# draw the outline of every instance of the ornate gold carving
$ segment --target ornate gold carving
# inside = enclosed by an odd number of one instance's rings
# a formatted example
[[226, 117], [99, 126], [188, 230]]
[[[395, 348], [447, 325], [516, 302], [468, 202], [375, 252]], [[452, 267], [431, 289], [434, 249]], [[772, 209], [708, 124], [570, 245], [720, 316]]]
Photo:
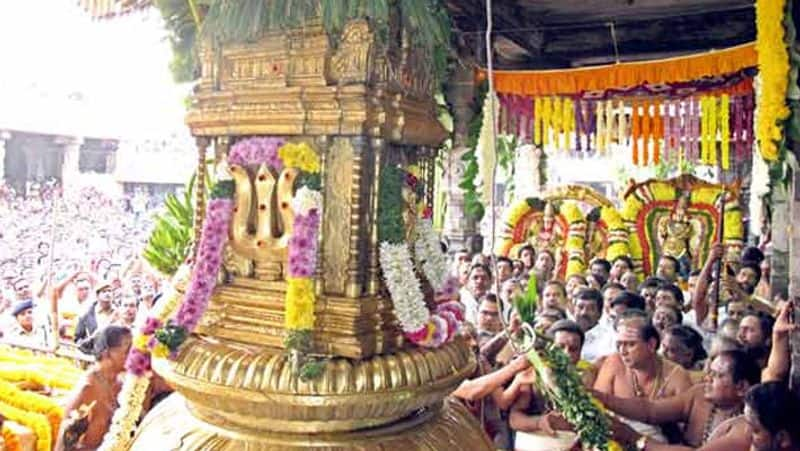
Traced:
[[286, 35], [279, 33], [271, 33], [256, 44], [229, 46], [222, 49], [220, 68], [218, 73], [219, 85], [222, 89], [230, 88], [245, 87], [250, 89], [258, 87], [266, 88], [286, 87], [288, 61]]
[[[281, 281], [271, 281], [234, 277], [232, 283], [218, 285], [197, 330], [200, 334], [260, 347], [283, 348], [285, 283]], [[323, 294], [318, 297], [315, 307], [316, 321], [314, 333], [314, 353], [344, 356], [352, 358], [364, 358], [377, 353], [392, 351], [400, 345], [399, 334], [392, 321], [391, 304], [381, 302], [378, 297], [365, 297], [354, 299], [342, 296]]]
[[306, 23], [302, 29], [289, 30], [288, 35], [288, 42], [289, 86], [323, 86], [327, 85], [326, 72], [326, 63], [330, 56], [329, 51], [330, 44], [321, 22], [317, 21], [313, 23]]
[[223, 267], [228, 275], [234, 277], [252, 277], [254, 268], [253, 261], [237, 254], [229, 243], [225, 247], [223, 257]]
[[366, 20], [355, 20], [348, 23], [343, 30], [337, 50], [331, 59], [331, 76], [333, 80], [341, 84], [358, 83], [364, 83], [368, 80], [371, 53], [374, 37]]
[[208, 423], [250, 431], [301, 432], [326, 432], [350, 430], [377, 426], [398, 420], [423, 407], [441, 402], [463, 379], [473, 372], [476, 364], [474, 355], [463, 340], [457, 340], [435, 350], [415, 348], [359, 361], [337, 358], [328, 361], [322, 375], [306, 383], [292, 374], [290, 357], [285, 354], [231, 346], [215, 341], [190, 338], [175, 361], [154, 359], [154, 369], [179, 391], [187, 400], [194, 415]]
[[334, 140], [333, 144], [327, 152], [326, 163], [325, 198], [324, 214], [322, 227], [324, 240], [323, 245], [323, 275], [324, 292], [334, 294], [344, 294], [346, 289], [351, 227], [351, 209], [358, 206], [351, 205], [350, 192], [353, 179], [353, 164], [354, 150], [352, 145], [347, 139], [339, 138]]
[[141, 430], [130, 451], [150, 451], [154, 449], [168, 449], [178, 451], [229, 451], [245, 449], [251, 451], [311, 451], [315, 450], [340, 451], [357, 449], [364, 451], [405, 451], [454, 450], [488, 451], [494, 448], [484, 433], [480, 424], [466, 408], [455, 402], [446, 402], [443, 407], [435, 406], [421, 411], [391, 425], [359, 431], [308, 435], [302, 434], [260, 432], [254, 435], [245, 431], [213, 428], [193, 417], [186, 407], [184, 399], [178, 395], [173, 395], [154, 408], [151, 414], [144, 419]]
[[297, 169], [284, 169], [276, 180], [268, 166], [262, 163], [253, 178], [245, 167], [232, 165], [230, 169], [236, 185], [235, 201], [236, 205], [230, 228], [231, 232], [230, 246], [236, 254], [253, 262], [255, 277], [265, 280], [277, 280], [281, 277], [282, 265], [286, 258], [288, 242], [291, 235], [293, 216], [291, 208], [294, 181], [297, 175]]

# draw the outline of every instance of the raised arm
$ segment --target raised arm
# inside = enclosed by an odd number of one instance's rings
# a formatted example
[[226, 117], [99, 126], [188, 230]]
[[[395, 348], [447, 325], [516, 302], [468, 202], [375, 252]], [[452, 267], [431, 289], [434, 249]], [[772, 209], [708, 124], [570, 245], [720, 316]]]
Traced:
[[710, 282], [714, 267], [715, 262], [722, 258], [724, 250], [723, 246], [717, 243], [712, 246], [707, 259], [698, 278], [697, 284], [694, 291], [692, 299], [692, 306], [695, 311], [697, 324], [702, 325], [709, 311], [709, 306], [707, 301], [707, 297], [710, 286]]
[[609, 409], [623, 416], [633, 420], [651, 424], [661, 424], [671, 422], [685, 422], [688, 418], [688, 406], [692, 391], [675, 396], [652, 401], [641, 398], [621, 398], [601, 392], [595, 392], [595, 397]]
[[500, 369], [474, 379], [465, 380], [452, 394], [459, 398], [471, 401], [479, 400], [493, 393], [495, 389], [503, 386], [511, 380], [517, 372], [523, 370], [529, 366], [528, 359], [521, 355], [515, 359], [512, 363]]
[[784, 304], [780, 311], [773, 328], [772, 339], [772, 345], [767, 365], [762, 374], [762, 382], [784, 380], [788, 377], [791, 365], [790, 346], [789, 340], [791, 333], [797, 331], [799, 326], [791, 322], [791, 318], [794, 312], [794, 301]]

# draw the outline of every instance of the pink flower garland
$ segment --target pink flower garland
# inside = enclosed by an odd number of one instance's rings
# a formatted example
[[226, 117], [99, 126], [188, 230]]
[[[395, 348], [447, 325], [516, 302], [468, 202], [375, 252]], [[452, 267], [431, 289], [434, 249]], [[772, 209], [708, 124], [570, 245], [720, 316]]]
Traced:
[[[228, 228], [233, 210], [233, 200], [222, 198], [211, 200], [208, 206], [195, 266], [193, 272], [190, 286], [175, 317], [174, 324], [190, 332], [194, 330], [207, 307], [208, 301], [215, 286], [217, 277], [222, 261], [222, 253], [228, 233]], [[142, 376], [151, 369], [151, 354], [136, 347], [132, 347], [125, 362], [127, 371], [137, 376]], [[143, 335], [152, 336], [157, 330], [164, 326], [157, 318], [148, 317], [140, 330]], [[155, 338], [151, 338], [147, 348], [152, 349], [157, 343]]]
[[214, 199], [209, 203], [207, 212], [191, 284], [175, 318], [175, 323], [191, 332], [197, 325], [207, 307], [208, 301], [216, 285], [217, 277], [221, 266], [224, 247], [228, 234], [228, 229], [233, 211], [233, 201], [229, 199]]
[[278, 150], [286, 141], [280, 138], [262, 137], [255, 137], [242, 140], [233, 145], [230, 151], [228, 158], [229, 163], [233, 165], [243, 166], [265, 164], [275, 171], [280, 172], [284, 166], [278, 154]]
[[294, 220], [292, 235], [289, 242], [288, 257], [288, 272], [291, 277], [313, 277], [316, 267], [318, 240], [317, 238], [320, 225], [320, 212], [316, 209], [311, 209], [305, 214], [296, 214]]

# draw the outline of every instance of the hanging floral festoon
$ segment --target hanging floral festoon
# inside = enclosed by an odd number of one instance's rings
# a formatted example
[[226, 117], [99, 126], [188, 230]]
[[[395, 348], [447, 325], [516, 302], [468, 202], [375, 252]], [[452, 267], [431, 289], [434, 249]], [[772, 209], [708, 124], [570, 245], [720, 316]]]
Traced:
[[[464, 319], [463, 307], [458, 301], [458, 284], [456, 279], [448, 275], [447, 258], [441, 248], [439, 238], [434, 229], [431, 220], [431, 210], [417, 200], [422, 199], [423, 186], [412, 167], [406, 170], [390, 165], [381, 169], [378, 211], [379, 258], [384, 280], [394, 306], [394, 313], [406, 338], [417, 345], [427, 347], [439, 347], [454, 337]], [[422, 288], [422, 281], [417, 276], [417, 272], [422, 273], [433, 290], [435, 298], [435, 310], [429, 309]]]

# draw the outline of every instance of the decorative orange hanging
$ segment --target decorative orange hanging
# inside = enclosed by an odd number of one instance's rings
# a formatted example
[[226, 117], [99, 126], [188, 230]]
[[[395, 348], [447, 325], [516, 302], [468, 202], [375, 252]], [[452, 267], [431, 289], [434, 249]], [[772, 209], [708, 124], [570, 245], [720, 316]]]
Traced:
[[[656, 84], [682, 82], [700, 79], [707, 76], [733, 73], [749, 67], [756, 67], [758, 58], [753, 42], [739, 46], [687, 56], [655, 60], [633, 62], [566, 70], [494, 71], [494, 85], [497, 92], [536, 96], [576, 94], [585, 91], [603, 90], [610, 87], [629, 86], [637, 86], [645, 83]], [[480, 68], [476, 75], [479, 80], [486, 79], [486, 71]]]
[[641, 128], [643, 140], [642, 147], [642, 159], [643, 165], [648, 165], [650, 161], [649, 156], [649, 146], [651, 138], [651, 119], [650, 102], [645, 100], [644, 105], [644, 111], [641, 117], [642, 125], [641, 123]]
[[653, 162], [658, 165], [660, 161], [660, 148], [661, 142], [664, 137], [664, 129], [663, 118], [661, 112], [661, 102], [657, 99], [654, 103], [653, 120], [653, 140], [654, 144], [653, 151]]

